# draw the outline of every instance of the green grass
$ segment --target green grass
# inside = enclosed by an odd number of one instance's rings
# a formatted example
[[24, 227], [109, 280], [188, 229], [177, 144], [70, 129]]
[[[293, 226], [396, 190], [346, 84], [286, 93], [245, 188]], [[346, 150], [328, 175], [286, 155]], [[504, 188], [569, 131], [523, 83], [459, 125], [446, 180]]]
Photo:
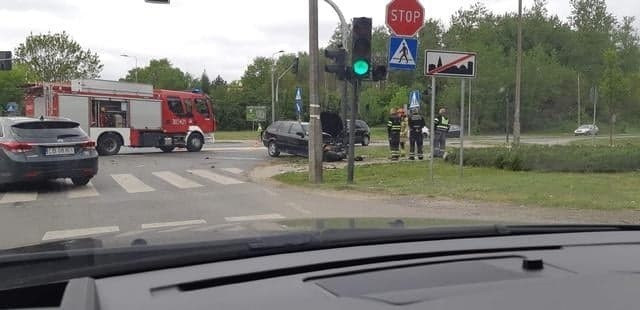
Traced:
[[[510, 203], [520, 205], [535, 205], [549, 207], [599, 209], [640, 209], [640, 173], [636, 172], [610, 174], [518, 172], [489, 168], [465, 168], [463, 179], [458, 178], [458, 166], [445, 164], [438, 160], [434, 165], [436, 179], [433, 184], [429, 179], [428, 162], [405, 162], [356, 166], [356, 185], [345, 185], [346, 169], [324, 171], [324, 183], [319, 187], [328, 189], [349, 190], [397, 195], [414, 194], [436, 197]], [[287, 173], [274, 177], [281, 182], [295, 185], [311, 186], [308, 182], [306, 173]]]
[[370, 131], [371, 139], [372, 142], [384, 142], [388, 141], [387, 128], [386, 126], [377, 126], [375, 127], [370, 127]]
[[[609, 145], [609, 136], [604, 136], [600, 135], [595, 137], [595, 140], [591, 137], [586, 137], [579, 140], [569, 142], [572, 145], [584, 145], [588, 146], [590, 145], [605, 146]], [[619, 146], [640, 146], [640, 137], [627, 137], [623, 136], [621, 137], [614, 137], [614, 145]]]
[[258, 140], [259, 134], [257, 131], [246, 130], [246, 131], [215, 131], [215, 137], [217, 141], [232, 140]]

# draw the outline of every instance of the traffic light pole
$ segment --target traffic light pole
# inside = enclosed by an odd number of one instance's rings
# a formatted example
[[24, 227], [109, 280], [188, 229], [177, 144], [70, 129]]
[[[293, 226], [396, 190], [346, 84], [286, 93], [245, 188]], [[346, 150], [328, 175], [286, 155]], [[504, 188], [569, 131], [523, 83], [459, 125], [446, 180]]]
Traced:
[[295, 64], [295, 60], [281, 75], [280, 74], [276, 80], [275, 89], [275, 104], [276, 110], [279, 106], [279, 82], [285, 75], [287, 73], [291, 70], [296, 63]]
[[309, 181], [316, 184], [322, 182], [322, 132], [320, 119], [319, 88], [319, 71], [320, 65], [318, 35], [318, 0], [309, 0], [309, 45], [310, 71], [309, 82], [310, 120], [309, 125], [310, 129], [309, 146]]
[[361, 80], [353, 78], [353, 92], [354, 96], [351, 104], [349, 134], [348, 164], [347, 173], [348, 171], [347, 180], [348, 185], [354, 183], [355, 153], [355, 132], [356, 110], [359, 100], [360, 85]]

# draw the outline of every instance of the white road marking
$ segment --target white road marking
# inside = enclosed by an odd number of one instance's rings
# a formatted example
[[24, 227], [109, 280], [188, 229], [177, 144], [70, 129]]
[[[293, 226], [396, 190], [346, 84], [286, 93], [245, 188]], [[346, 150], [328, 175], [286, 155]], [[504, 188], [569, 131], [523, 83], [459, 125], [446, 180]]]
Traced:
[[312, 212], [300, 206], [295, 203], [291, 202], [288, 202], [287, 205], [300, 212], [308, 215], [312, 213]]
[[175, 232], [185, 230], [186, 230], [194, 227], [192, 226], [183, 226], [179, 227], [176, 227], [165, 230], [161, 230], [157, 232], [159, 233], [164, 233]]
[[236, 225], [234, 224], [216, 224], [218, 225], [213, 225], [195, 228], [196, 229], [192, 229], [192, 231], [204, 232], [206, 231], [215, 230], [223, 228], [228, 228]]
[[119, 226], [105, 226], [103, 227], [96, 227], [80, 229], [61, 230], [55, 231], [49, 231], [45, 233], [42, 239], [43, 241], [47, 240], [60, 239], [64, 239], [76, 237], [107, 233], [118, 232], [119, 230]]
[[261, 147], [217, 147], [219, 148], [213, 147], [204, 147], [203, 150], [208, 151], [251, 151], [264, 150], [267, 148], [263, 146]]
[[36, 192], [18, 192], [14, 193], [5, 193], [0, 201], [0, 204], [14, 203], [19, 202], [28, 202], [37, 200], [38, 193]]
[[169, 171], [161, 171], [159, 172], [153, 172], [152, 174], [161, 179], [181, 189], [186, 189], [190, 188], [203, 187], [203, 185], [190, 180]]
[[285, 217], [279, 214], [269, 214], [255, 215], [245, 216], [229, 217], [225, 217], [225, 220], [229, 222], [251, 221], [266, 220], [281, 219], [285, 219]]
[[144, 183], [139, 179], [131, 174], [113, 174], [112, 177], [123, 189], [129, 193], [133, 193], [148, 192], [155, 191], [155, 189], [149, 186]]
[[188, 172], [201, 177], [204, 178], [211, 180], [211, 181], [225, 185], [240, 184], [244, 183], [245, 182], [239, 180], [222, 175], [207, 170], [201, 169], [196, 169], [194, 170], [187, 170]]
[[179, 226], [193, 225], [197, 225], [206, 224], [206, 220], [202, 219], [201, 219], [196, 220], [179, 221], [171, 222], [164, 222], [154, 223], [142, 224], [141, 227], [142, 229], [161, 228]]
[[214, 159], [225, 160], [241, 160], [256, 161], [260, 161], [264, 160], [264, 159], [249, 157], [222, 157], [214, 156]]
[[243, 172], [243, 170], [242, 169], [234, 168], [222, 168], [222, 170], [235, 174], [239, 174]]
[[68, 192], [67, 198], [79, 198], [92, 197], [99, 196], [99, 194], [96, 190], [94, 186], [90, 181], [86, 186], [80, 186], [72, 187]]

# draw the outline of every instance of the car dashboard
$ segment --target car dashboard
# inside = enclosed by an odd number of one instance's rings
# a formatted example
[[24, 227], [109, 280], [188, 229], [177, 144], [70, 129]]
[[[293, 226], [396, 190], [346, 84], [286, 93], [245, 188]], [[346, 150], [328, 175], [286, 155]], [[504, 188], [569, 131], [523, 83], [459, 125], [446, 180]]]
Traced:
[[[366, 309], [634, 309], [640, 301], [638, 290], [640, 286], [640, 232], [608, 232], [549, 234], [395, 243], [327, 249], [265, 256], [98, 278], [81, 278], [59, 283], [0, 291], [0, 305], [11, 308], [56, 309]], [[41, 304], [34, 304], [34, 296], [41, 296]]]

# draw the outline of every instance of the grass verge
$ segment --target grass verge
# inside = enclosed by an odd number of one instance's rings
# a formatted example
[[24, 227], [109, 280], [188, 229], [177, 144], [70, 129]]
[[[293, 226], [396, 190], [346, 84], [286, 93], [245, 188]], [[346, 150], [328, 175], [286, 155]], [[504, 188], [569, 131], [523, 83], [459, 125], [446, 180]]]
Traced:
[[[510, 171], [492, 168], [467, 167], [464, 171], [464, 178], [458, 178], [458, 167], [437, 160], [434, 166], [435, 183], [428, 180], [429, 173], [427, 161], [419, 162], [404, 162], [356, 166], [356, 184], [346, 186], [346, 169], [329, 170], [324, 172], [324, 183], [318, 186], [325, 189], [350, 190], [397, 195], [416, 194], [437, 197], [508, 203], [523, 205], [536, 205], [546, 207], [600, 209], [612, 210], [617, 209], [640, 209], [640, 195], [637, 190], [640, 186], [640, 173], [636, 172], [608, 174], [602, 173], [554, 173]], [[307, 182], [307, 173], [286, 173], [273, 178], [288, 184], [318, 187]]]

